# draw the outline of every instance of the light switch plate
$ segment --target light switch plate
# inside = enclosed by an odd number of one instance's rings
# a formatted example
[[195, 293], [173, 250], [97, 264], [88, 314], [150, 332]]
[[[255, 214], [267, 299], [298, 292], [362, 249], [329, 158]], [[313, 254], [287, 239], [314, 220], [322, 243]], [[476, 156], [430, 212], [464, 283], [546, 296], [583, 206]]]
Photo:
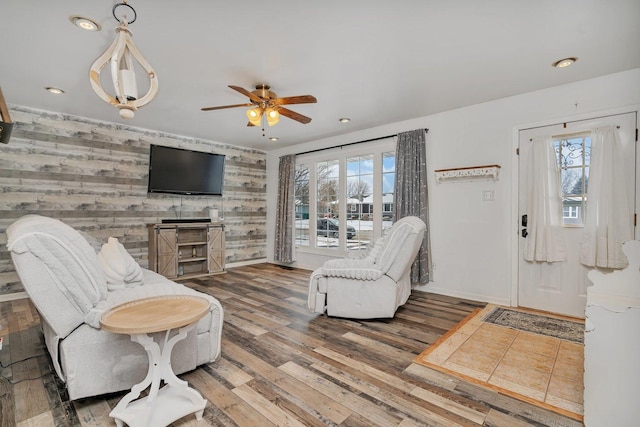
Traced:
[[493, 190], [484, 190], [482, 196], [482, 200], [485, 201], [494, 201], [495, 199], [495, 191]]

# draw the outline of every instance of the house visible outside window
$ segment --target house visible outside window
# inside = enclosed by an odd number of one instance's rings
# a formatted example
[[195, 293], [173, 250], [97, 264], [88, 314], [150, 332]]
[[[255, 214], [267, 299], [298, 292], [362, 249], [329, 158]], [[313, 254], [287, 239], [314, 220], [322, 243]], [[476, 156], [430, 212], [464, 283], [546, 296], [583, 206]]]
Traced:
[[386, 152], [382, 154], [382, 199], [383, 207], [382, 211], [383, 215], [383, 228], [385, 230], [391, 226], [391, 222], [393, 218], [393, 206], [395, 177], [395, 152]]
[[568, 226], [583, 226], [585, 218], [589, 173], [591, 146], [591, 137], [590, 132], [589, 132], [560, 137], [555, 137], [553, 142], [557, 160], [561, 171], [561, 187], [563, 206], [563, 225]]
[[563, 218], [571, 219], [580, 218], [579, 214], [580, 210], [577, 206], [563, 206]]
[[373, 241], [392, 225], [395, 162], [395, 142], [390, 138], [377, 146], [365, 148], [364, 144], [357, 150], [328, 150], [320, 154], [296, 158], [295, 220], [295, 240], [297, 249], [314, 252], [337, 251], [349, 251], [367, 249]]

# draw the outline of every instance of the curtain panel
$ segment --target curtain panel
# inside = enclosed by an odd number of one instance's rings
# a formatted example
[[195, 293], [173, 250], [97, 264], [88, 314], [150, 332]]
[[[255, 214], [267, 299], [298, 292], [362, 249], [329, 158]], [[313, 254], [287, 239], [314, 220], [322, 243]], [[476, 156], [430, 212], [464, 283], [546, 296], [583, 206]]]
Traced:
[[622, 144], [620, 139], [619, 132], [613, 125], [592, 129], [590, 174], [588, 183], [586, 215], [583, 240], [580, 257], [581, 263], [587, 266], [618, 269], [627, 267], [628, 263], [626, 257], [622, 251], [622, 243], [633, 238], [632, 213], [626, 183]]
[[528, 227], [529, 234], [525, 240], [524, 249], [524, 260], [532, 262], [558, 262], [567, 260], [567, 252], [562, 229], [562, 197], [560, 187], [560, 171], [551, 136], [534, 137], [528, 146], [529, 152], [529, 161], [526, 174], [527, 178], [526, 194]]
[[276, 262], [289, 263], [293, 263], [293, 221], [294, 199], [295, 161], [295, 154], [280, 157], [279, 162], [279, 174], [278, 197], [276, 216], [274, 259]]
[[396, 148], [396, 165], [394, 199], [394, 222], [406, 216], [415, 216], [421, 218], [427, 226], [421, 248], [411, 268], [411, 284], [424, 284], [429, 283], [431, 271], [430, 235], [428, 217], [428, 196], [426, 166], [426, 132], [423, 128], [398, 134]]

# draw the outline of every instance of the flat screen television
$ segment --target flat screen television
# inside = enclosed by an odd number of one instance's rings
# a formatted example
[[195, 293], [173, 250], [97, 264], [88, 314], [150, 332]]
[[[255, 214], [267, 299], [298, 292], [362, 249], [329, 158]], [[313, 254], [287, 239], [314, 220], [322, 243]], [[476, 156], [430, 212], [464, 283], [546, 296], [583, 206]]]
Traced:
[[151, 144], [150, 149], [148, 184], [148, 193], [168, 193], [190, 195], [223, 195], [224, 179], [225, 155], [209, 153], [169, 147]]

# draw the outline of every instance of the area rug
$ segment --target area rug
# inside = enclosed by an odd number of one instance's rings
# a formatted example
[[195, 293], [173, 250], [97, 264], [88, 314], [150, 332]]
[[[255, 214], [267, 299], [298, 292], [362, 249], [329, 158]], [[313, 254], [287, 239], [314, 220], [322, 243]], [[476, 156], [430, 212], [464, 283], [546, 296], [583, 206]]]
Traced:
[[490, 304], [475, 311], [415, 358], [414, 362], [504, 394], [582, 421], [583, 415], [583, 348], [584, 322], [545, 314], [497, 306]]
[[487, 323], [491, 323], [520, 330], [562, 339], [582, 344], [584, 340], [584, 323], [535, 314], [502, 307], [495, 307], [483, 320]]

